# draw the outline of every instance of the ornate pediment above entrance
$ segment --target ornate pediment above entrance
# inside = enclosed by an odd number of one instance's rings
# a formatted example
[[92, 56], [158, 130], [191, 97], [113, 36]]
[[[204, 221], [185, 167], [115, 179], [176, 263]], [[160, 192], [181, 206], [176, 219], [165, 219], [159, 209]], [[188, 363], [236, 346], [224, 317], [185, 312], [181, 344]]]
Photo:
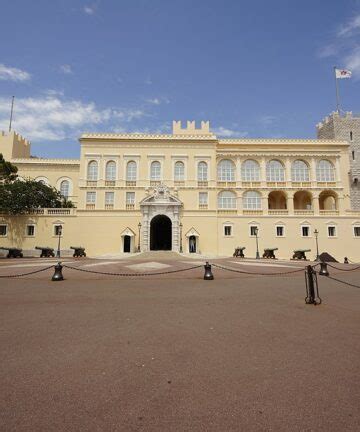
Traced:
[[186, 237], [190, 237], [193, 236], [198, 237], [200, 236], [196, 229], [193, 226], [185, 235]]
[[156, 206], [160, 205], [173, 206], [182, 206], [182, 202], [175, 196], [171, 194], [168, 187], [163, 184], [159, 184], [161, 185], [156, 186], [151, 194], [143, 199], [140, 203], [140, 206], [154, 205]]
[[135, 236], [135, 233], [128, 227], [121, 233], [121, 237], [125, 236], [129, 236], [131, 237]]

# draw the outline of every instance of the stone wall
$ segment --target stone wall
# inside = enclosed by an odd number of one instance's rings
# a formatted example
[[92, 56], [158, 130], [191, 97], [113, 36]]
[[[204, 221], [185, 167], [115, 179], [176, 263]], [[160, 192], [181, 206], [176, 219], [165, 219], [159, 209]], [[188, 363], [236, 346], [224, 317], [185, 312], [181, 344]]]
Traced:
[[336, 112], [333, 112], [330, 116], [326, 117], [323, 121], [317, 125], [317, 139], [327, 139], [346, 140], [349, 144], [349, 153], [350, 167], [349, 180], [351, 204], [352, 210], [360, 210], [360, 116], [353, 116], [352, 112], [347, 112], [344, 116]]

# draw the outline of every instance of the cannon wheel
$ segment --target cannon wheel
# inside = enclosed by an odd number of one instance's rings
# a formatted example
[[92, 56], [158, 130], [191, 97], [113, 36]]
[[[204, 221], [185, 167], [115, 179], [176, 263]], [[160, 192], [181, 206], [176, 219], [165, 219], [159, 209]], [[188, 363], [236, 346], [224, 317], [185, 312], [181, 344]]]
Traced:
[[19, 256], [21, 258], [23, 258], [23, 253], [20, 253]]

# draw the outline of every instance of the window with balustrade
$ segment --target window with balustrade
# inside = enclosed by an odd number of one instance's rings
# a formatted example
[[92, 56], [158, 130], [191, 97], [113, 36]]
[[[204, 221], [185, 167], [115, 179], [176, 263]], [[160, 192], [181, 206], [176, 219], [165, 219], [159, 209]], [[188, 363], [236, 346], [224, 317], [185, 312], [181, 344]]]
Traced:
[[268, 182], [284, 182], [285, 180], [285, 170], [283, 165], [280, 161], [276, 160], [272, 160], [267, 163], [266, 170], [266, 177]]
[[307, 164], [307, 163], [302, 160], [296, 160], [292, 163], [291, 172], [291, 177], [293, 182], [308, 182], [310, 178], [309, 173], [309, 168]]
[[67, 180], [62, 180], [60, 184], [60, 192], [63, 197], [67, 198], [69, 197], [70, 189], [70, 182]]
[[233, 161], [226, 159], [219, 161], [217, 168], [217, 177], [218, 181], [223, 182], [235, 182], [235, 165]]
[[105, 209], [112, 210], [114, 206], [114, 192], [105, 192]]
[[183, 162], [181, 161], [177, 161], [174, 166], [174, 181], [179, 182], [183, 182], [185, 178], [185, 167]]
[[248, 191], [243, 194], [243, 209], [246, 210], [261, 210], [262, 206], [261, 205], [261, 195], [259, 192], [255, 191]]
[[88, 163], [87, 170], [87, 180], [90, 181], [97, 181], [98, 179], [98, 162], [94, 160]]
[[199, 208], [202, 209], [207, 209], [208, 207], [208, 193], [206, 192], [199, 192]]
[[197, 177], [199, 182], [207, 182], [208, 180], [208, 166], [206, 162], [201, 161], [201, 162], [198, 163]]
[[86, 191], [86, 208], [89, 209], [95, 209], [96, 201], [96, 192], [92, 191], [88, 191], [87, 193]]
[[247, 182], [256, 182], [260, 181], [260, 167], [258, 162], [254, 160], [247, 160], [242, 163], [241, 170], [241, 175], [242, 181]]
[[108, 182], [115, 182], [116, 178], [116, 165], [115, 161], [109, 161], [106, 163], [105, 176], [105, 180]]
[[137, 165], [135, 161], [129, 161], [126, 166], [126, 181], [129, 182], [136, 182], [137, 178]]
[[234, 192], [230, 191], [223, 191], [218, 194], [218, 208], [221, 209], [236, 209], [236, 195]]
[[151, 163], [150, 172], [150, 180], [153, 181], [160, 181], [161, 179], [161, 165], [159, 161], [154, 161]]
[[330, 161], [326, 160], [320, 160], [317, 164], [316, 173], [318, 182], [334, 182], [335, 180], [335, 170], [333, 165]]
[[135, 205], [135, 192], [126, 192], [126, 209], [130, 210], [134, 209]]

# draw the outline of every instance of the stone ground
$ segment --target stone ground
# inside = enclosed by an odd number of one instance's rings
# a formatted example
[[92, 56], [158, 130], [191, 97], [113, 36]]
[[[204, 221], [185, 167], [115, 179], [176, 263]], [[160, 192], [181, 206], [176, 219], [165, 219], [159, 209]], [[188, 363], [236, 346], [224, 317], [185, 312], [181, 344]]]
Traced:
[[[213, 267], [215, 281], [203, 281], [203, 267], [183, 272], [152, 276], [123, 277], [90, 273], [64, 268], [65, 281], [51, 283], [52, 269], [20, 278], [0, 278], [0, 431], [155, 431], [358, 431], [360, 427], [360, 325], [360, 290], [325, 277], [319, 278], [320, 294], [324, 302], [319, 306], [305, 305], [304, 263], [285, 261], [269, 262], [223, 258], [212, 263], [254, 274], [230, 272]], [[203, 264], [202, 260], [158, 253], [126, 260], [65, 259], [69, 266], [85, 270], [123, 273], [170, 271]], [[0, 276], [34, 271], [53, 265], [57, 261], [35, 259], [11, 260], [1, 259]], [[360, 270], [344, 271], [356, 267], [336, 264], [340, 270], [329, 269], [331, 276], [360, 286]], [[286, 275], [259, 275], [300, 270]]]

